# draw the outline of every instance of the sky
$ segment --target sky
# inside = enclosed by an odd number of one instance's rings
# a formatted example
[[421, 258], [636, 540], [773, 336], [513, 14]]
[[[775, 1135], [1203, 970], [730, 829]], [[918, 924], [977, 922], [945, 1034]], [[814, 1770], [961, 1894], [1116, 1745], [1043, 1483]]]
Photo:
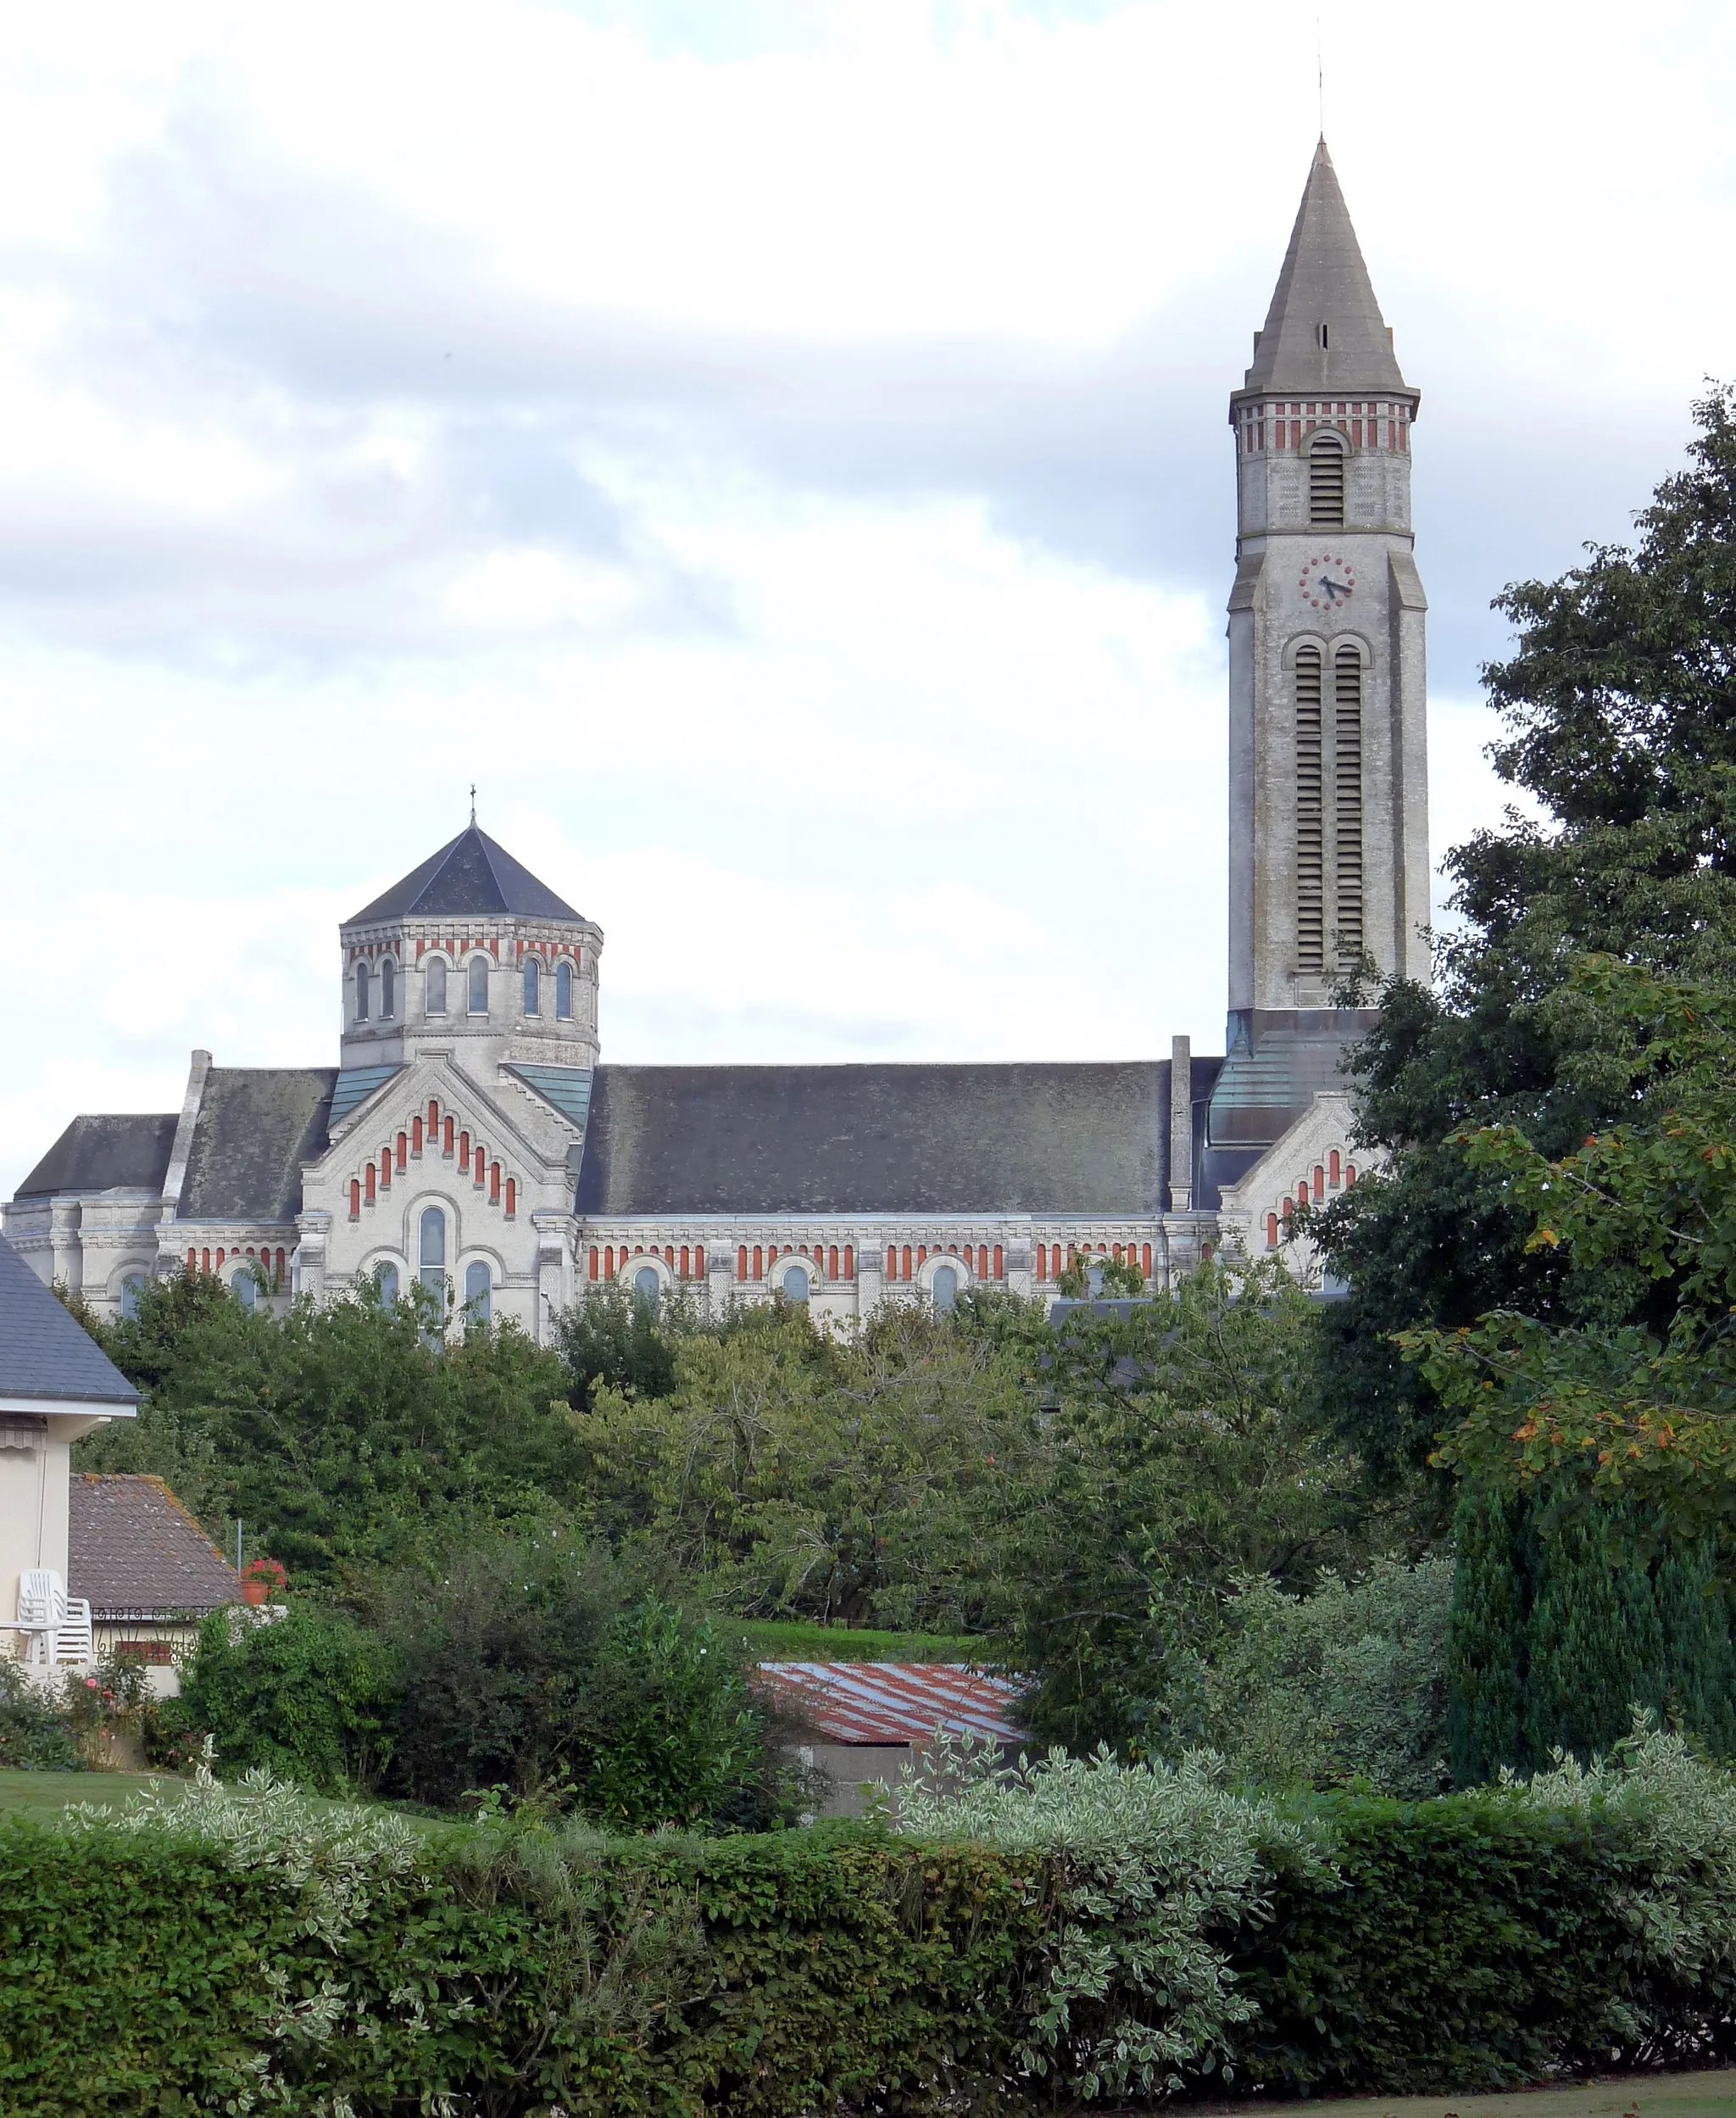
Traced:
[[[1163, 1056], [1172, 1033], [1221, 1049], [1225, 940], [1225, 600], [1233, 566], [1232, 455], [1225, 413], [1269, 300], [1321, 121], [1314, 8], [1126, 0], [248, 0], [0, 8], [0, 828], [19, 981], [0, 1049], [0, 1197], [80, 1110], [176, 1110], [195, 1045], [228, 1065], [337, 1063], [339, 922], [464, 827], [473, 780], [481, 825], [601, 927], [604, 1056], [644, 1062]], [[1717, 5], [1321, 0], [1324, 126], [1406, 377], [1422, 392], [1414, 472], [1419, 563], [1430, 598], [1431, 839], [1437, 854], [1501, 811], [1477, 671], [1508, 637], [1489, 601], [1509, 580], [1560, 574], [1589, 539], [1616, 539], [1683, 450], [1705, 376], [1736, 374], [1736, 11]]]

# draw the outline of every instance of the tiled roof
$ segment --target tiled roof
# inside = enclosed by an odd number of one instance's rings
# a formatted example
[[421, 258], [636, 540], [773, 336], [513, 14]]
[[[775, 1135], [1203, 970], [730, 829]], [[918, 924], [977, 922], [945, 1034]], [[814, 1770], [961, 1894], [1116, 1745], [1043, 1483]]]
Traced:
[[186, 1219], [288, 1222], [302, 1204], [302, 1164], [321, 1152], [327, 1140], [330, 1106], [338, 1074], [333, 1068], [211, 1068], [206, 1078], [179, 1203], [180, 1215]]
[[1169, 1066], [1165, 1061], [1106, 1063], [872, 1064], [821, 1066], [600, 1067], [596, 1071], [576, 1211], [593, 1216], [687, 1212], [1060, 1212], [1137, 1216], [1162, 1210], [1167, 1167]]
[[4, 1238], [0, 1236], [0, 1400], [67, 1400], [67, 1409], [102, 1407], [130, 1413], [140, 1394]]
[[86, 1114], [75, 1118], [19, 1187], [17, 1197], [116, 1189], [141, 1189], [159, 1194], [167, 1170], [177, 1123], [176, 1114]]
[[557, 921], [581, 921], [583, 917], [473, 824], [345, 923], [348, 927], [399, 918], [502, 914]]
[[185, 1508], [160, 1479], [148, 1475], [74, 1474], [70, 1483], [69, 1593], [89, 1599], [93, 1620], [147, 1619], [186, 1613], [200, 1615], [242, 1601], [238, 1578]]
[[1025, 1739], [1018, 1717], [1019, 1690], [1010, 1680], [962, 1665], [821, 1662], [771, 1662], [759, 1664], [759, 1680], [785, 1694], [814, 1732], [834, 1742], [869, 1746], [926, 1742], [938, 1730], [1012, 1744]]

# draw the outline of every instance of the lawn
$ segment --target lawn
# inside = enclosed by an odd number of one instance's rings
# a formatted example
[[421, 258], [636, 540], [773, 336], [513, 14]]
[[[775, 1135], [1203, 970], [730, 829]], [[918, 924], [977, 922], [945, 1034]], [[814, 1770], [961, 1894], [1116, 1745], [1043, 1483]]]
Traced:
[[76, 1802], [92, 1802], [118, 1804], [148, 1786], [152, 1777], [172, 1781], [174, 1775], [96, 1772], [0, 1770], [0, 1819], [8, 1815], [48, 1816]]
[[835, 1626], [798, 1621], [724, 1620], [717, 1620], [718, 1630], [743, 1637], [757, 1661], [777, 1660], [932, 1663], [971, 1662], [982, 1658], [985, 1645], [981, 1640]]
[[1296, 2118], [1305, 2110], [1308, 2118], [1736, 2118], [1736, 2068], [1672, 2074], [1635, 2076], [1509, 2093], [1310, 2101], [1304, 2106], [1293, 2102], [1221, 2103], [1164, 2105], [1165, 2118], [1206, 2118], [1206, 2114], [1232, 2113], [1236, 2118]]

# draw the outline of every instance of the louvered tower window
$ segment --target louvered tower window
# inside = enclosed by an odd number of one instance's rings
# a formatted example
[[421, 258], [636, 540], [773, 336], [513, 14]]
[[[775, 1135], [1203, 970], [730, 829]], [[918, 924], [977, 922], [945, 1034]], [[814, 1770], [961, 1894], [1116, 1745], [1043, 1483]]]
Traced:
[[1322, 777], [1322, 657], [1318, 645], [1304, 644], [1295, 657], [1296, 774], [1297, 964], [1300, 973], [1319, 975], [1324, 962], [1324, 897]]
[[1337, 887], [1337, 943], [1340, 961], [1349, 967], [1360, 958], [1364, 944], [1362, 776], [1362, 663], [1355, 647], [1340, 645], [1334, 658], [1334, 847]]
[[1337, 434], [1324, 431], [1313, 438], [1309, 460], [1309, 499], [1310, 527], [1341, 527], [1344, 525], [1345, 467], [1344, 447]]

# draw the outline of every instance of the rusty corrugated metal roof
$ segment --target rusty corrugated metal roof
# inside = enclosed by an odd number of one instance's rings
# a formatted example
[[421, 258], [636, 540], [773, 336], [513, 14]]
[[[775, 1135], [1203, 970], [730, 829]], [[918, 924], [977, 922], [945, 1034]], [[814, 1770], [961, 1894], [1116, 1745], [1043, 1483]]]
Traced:
[[760, 1678], [785, 1694], [816, 1734], [843, 1743], [889, 1745], [925, 1742], [940, 1731], [1015, 1744], [1026, 1735], [1017, 1719], [1020, 1690], [1011, 1680], [965, 1665], [843, 1662], [770, 1662], [759, 1664]]

